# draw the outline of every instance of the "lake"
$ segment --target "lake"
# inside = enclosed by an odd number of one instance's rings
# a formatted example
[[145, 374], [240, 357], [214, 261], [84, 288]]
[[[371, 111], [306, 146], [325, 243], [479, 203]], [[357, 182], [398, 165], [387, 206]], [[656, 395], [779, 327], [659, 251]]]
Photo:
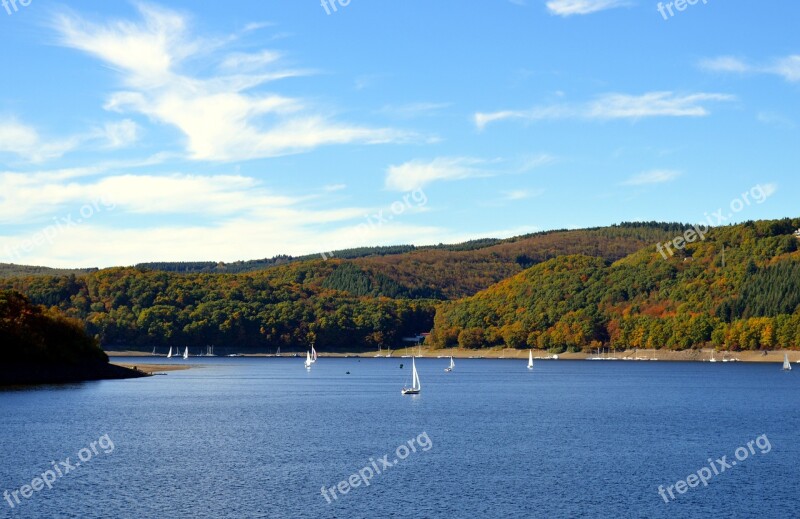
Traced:
[[402, 397], [400, 389], [411, 382], [410, 359], [322, 358], [307, 372], [300, 358], [194, 358], [187, 360], [116, 358], [117, 363], [187, 363], [195, 368], [148, 378], [0, 391], [0, 491], [8, 492], [0, 503], [0, 517], [231, 518], [504, 517], [797, 517], [800, 506], [796, 482], [800, 481], [800, 369], [784, 374], [779, 365], [642, 362], [538, 361], [531, 372], [523, 360], [458, 359], [453, 373], [444, 373], [447, 359], [418, 359], [422, 394]]

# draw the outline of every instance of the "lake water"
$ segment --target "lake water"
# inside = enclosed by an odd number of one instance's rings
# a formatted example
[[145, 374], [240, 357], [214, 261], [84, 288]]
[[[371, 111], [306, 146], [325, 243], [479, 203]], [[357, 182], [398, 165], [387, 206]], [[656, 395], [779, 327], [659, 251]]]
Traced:
[[[410, 359], [320, 359], [309, 373], [295, 358], [212, 358], [183, 361], [197, 368], [139, 380], [98, 382], [0, 392], [0, 492], [18, 490], [56, 465], [63, 474], [27, 499], [0, 501], [0, 517], [231, 518], [514, 517], [799, 517], [800, 445], [800, 369], [786, 374], [776, 365], [643, 362], [541, 361], [529, 372], [520, 360], [457, 360], [454, 373], [444, 373], [446, 359], [420, 359], [417, 363], [423, 387], [421, 396], [401, 396], [400, 389], [410, 382]], [[707, 467], [725, 455], [730, 468], [679, 494], [676, 482]], [[344, 495], [327, 490], [362, 470]], [[657, 489], [673, 485], [675, 499], [666, 504]], [[169, 360], [114, 359], [139, 364]]]

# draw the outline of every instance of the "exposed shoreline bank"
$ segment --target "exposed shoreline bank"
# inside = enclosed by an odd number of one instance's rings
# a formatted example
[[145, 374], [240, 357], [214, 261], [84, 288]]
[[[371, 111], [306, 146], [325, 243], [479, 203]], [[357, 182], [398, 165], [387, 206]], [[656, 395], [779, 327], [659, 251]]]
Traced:
[[[501, 349], [473, 350], [453, 348], [447, 349], [406, 348], [391, 351], [392, 358], [414, 355], [431, 358], [439, 357], [501, 359], [527, 359], [529, 350]], [[604, 359], [630, 361], [648, 361], [653, 360], [672, 362], [708, 362], [712, 357], [713, 349], [675, 351], [669, 350], [640, 350], [610, 353], [605, 353], [599, 356]], [[765, 353], [761, 351], [713, 352], [716, 362], [783, 363], [784, 354], [788, 354], [790, 362], [797, 363], [800, 359], [800, 351], [775, 350]], [[318, 351], [319, 357], [352, 357], [369, 358], [386, 355], [386, 350], [369, 352], [329, 353]], [[145, 352], [127, 351], [105, 351], [109, 357], [167, 358], [163, 355], [153, 355]], [[558, 354], [559, 360], [585, 360], [598, 357], [597, 354], [575, 353]], [[534, 349], [533, 354], [535, 359], [549, 359], [554, 354]], [[159, 365], [161, 369], [155, 371], [167, 371], [187, 368], [187, 366], [167, 364], [169, 365]], [[243, 357], [277, 357], [273, 354], [242, 354]], [[292, 358], [295, 352], [282, 354], [282, 358]], [[139, 368], [144, 370], [147, 365], [143, 365]], [[128, 362], [125, 367], [133, 367]]]

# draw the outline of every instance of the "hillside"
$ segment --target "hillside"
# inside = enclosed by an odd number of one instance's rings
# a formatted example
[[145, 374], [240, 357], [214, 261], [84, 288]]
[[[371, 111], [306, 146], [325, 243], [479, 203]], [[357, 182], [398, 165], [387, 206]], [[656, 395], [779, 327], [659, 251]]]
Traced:
[[719, 347], [752, 349], [774, 345], [800, 346], [796, 309], [800, 301], [798, 241], [792, 234], [800, 222], [789, 219], [713, 229], [704, 242], [694, 243], [667, 261], [656, 251], [655, 244], [678, 236], [686, 227], [674, 224], [627, 224], [606, 228], [542, 233], [501, 241], [491, 241], [346, 259], [291, 261], [269, 268], [238, 274], [168, 272], [143, 268], [113, 268], [81, 275], [39, 275], [4, 279], [0, 285], [26, 294], [33, 303], [53, 307], [85, 323], [88, 333], [98, 337], [103, 347], [145, 349], [189, 346], [201, 350], [212, 344], [220, 351], [257, 353], [303, 351], [313, 342], [326, 351], [362, 351], [402, 345], [402, 338], [433, 329], [434, 346], [490, 347], [495, 346], [584, 349], [610, 345], [620, 348], [668, 347], [676, 350], [709, 343]]
[[764, 221], [713, 229], [704, 241], [691, 244], [674, 256], [665, 260], [653, 245], [613, 263], [583, 255], [566, 256], [551, 260], [501, 282], [471, 297], [441, 305], [437, 312], [432, 340], [436, 346], [484, 347], [502, 345], [548, 349], [589, 349], [609, 345], [619, 348], [659, 348], [682, 349], [707, 344], [726, 349], [771, 349], [777, 346], [800, 348], [800, 253], [794, 232], [800, 225], [800, 219]]
[[594, 229], [545, 232], [514, 238], [474, 250], [455, 251], [443, 250], [426, 250], [397, 255], [376, 256], [354, 260], [353, 263], [374, 276], [380, 275], [405, 288], [408, 293], [441, 299], [456, 299], [471, 295], [532, 266], [556, 257], [574, 254], [583, 254], [611, 261], [615, 261], [657, 242], [669, 239], [684, 230], [683, 224], [645, 223], [630, 223]]
[[35, 276], [57, 276], [74, 275], [78, 276], [87, 274], [99, 270], [95, 268], [81, 269], [59, 269], [44, 267], [0, 263], [0, 279], [5, 278]]
[[136, 372], [108, 364], [108, 358], [95, 341], [84, 332], [82, 323], [67, 318], [57, 311], [47, 310], [31, 304], [24, 296], [12, 291], [0, 291], [0, 356], [4, 360], [0, 366], [0, 385], [66, 382], [110, 378], [128, 378], [142, 376]]
[[392, 346], [400, 342], [402, 337], [429, 330], [433, 321], [434, 303], [430, 301], [361, 297], [323, 287], [323, 281], [336, 267], [336, 263], [318, 260], [254, 273], [231, 275], [207, 274], [177, 274], [130, 268], [107, 269], [84, 277], [32, 277], [5, 281], [12, 287], [25, 293], [33, 302], [58, 308], [70, 316], [83, 320], [89, 333], [98, 336], [104, 347], [120, 346], [145, 349], [181, 345], [204, 350], [207, 345], [216, 345], [218, 353], [235, 352], [266, 353], [281, 347], [284, 352], [304, 351], [312, 341], [325, 345], [327, 351], [344, 351]]

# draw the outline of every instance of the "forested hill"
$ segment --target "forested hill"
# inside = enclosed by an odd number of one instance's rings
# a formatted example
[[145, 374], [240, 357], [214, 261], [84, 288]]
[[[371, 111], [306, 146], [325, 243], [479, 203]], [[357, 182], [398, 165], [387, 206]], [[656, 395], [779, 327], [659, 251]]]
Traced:
[[794, 231], [800, 227], [800, 220], [761, 221], [711, 230], [704, 241], [694, 242], [665, 260], [653, 245], [612, 264], [586, 255], [565, 256], [540, 264], [471, 297], [440, 305], [436, 316], [432, 339], [437, 346], [480, 347], [502, 345], [548, 349], [588, 349], [609, 345], [619, 348], [662, 348], [682, 349], [707, 344], [726, 349], [771, 349], [777, 347], [800, 347], [800, 253]]
[[21, 385], [67, 383], [94, 380], [137, 378], [145, 376], [142, 372], [110, 364], [107, 356], [102, 350], [96, 340], [86, 334], [83, 323], [66, 317], [59, 311], [45, 308], [32, 304], [22, 295], [14, 291], [0, 290], [0, 369], [0, 387]]
[[[401, 245], [378, 247], [367, 247], [326, 252], [324, 258], [353, 261], [361, 268], [374, 272], [380, 272], [417, 294], [425, 294], [437, 297], [459, 297], [473, 293], [536, 263], [558, 256], [580, 252], [612, 260], [619, 259], [645, 246], [671, 237], [685, 229], [685, 224], [648, 222], [644, 223], [623, 223], [608, 227], [577, 230], [557, 230], [540, 232], [506, 239], [480, 239], [457, 244], [443, 244], [428, 246]], [[163, 262], [137, 264], [136, 268], [188, 274], [195, 273], [238, 274], [280, 267], [292, 263], [312, 261], [323, 258], [323, 252], [316, 254], [298, 257], [283, 255], [257, 260], [231, 262]], [[453, 265], [461, 272], [461, 276], [453, 277]]]
[[59, 269], [44, 267], [0, 263], [0, 279], [5, 278], [35, 276], [59, 276], [72, 275], [81, 276], [98, 270], [97, 268], [77, 269]]
[[731, 348], [753, 348], [783, 345], [800, 347], [800, 259], [794, 234], [800, 219], [755, 222], [712, 230], [703, 242], [694, 243], [666, 261], [656, 250], [656, 243], [669, 241], [687, 229], [682, 225], [630, 224], [599, 229], [552, 232], [459, 248], [427, 250], [346, 259], [292, 261], [270, 268], [238, 274], [164, 272], [145, 268], [113, 268], [83, 275], [33, 276], [6, 279], [0, 283], [24, 293], [34, 303], [53, 307], [85, 322], [87, 330], [105, 346], [146, 349], [185, 346], [201, 351], [212, 343], [221, 354], [228, 349], [240, 352], [304, 351], [313, 342], [326, 351], [359, 351], [403, 344], [402, 338], [435, 329], [432, 339], [437, 346], [459, 344], [466, 347], [500, 346], [554, 348], [590, 348], [599, 346], [684, 348], [708, 343]]
[[92, 338], [86, 335], [80, 322], [68, 319], [59, 312], [46, 310], [31, 304], [25, 297], [16, 292], [0, 290], [0, 355], [4, 364], [25, 363], [51, 363], [108, 362], [107, 357]]
[[529, 266], [560, 255], [586, 251], [611, 261], [682, 230], [681, 224], [629, 224], [599, 229], [540, 233], [507, 240], [484, 240], [401, 253], [380, 249], [383, 254], [349, 260], [342, 259], [295, 261], [283, 257], [281, 265], [241, 274], [191, 273], [192, 269], [206, 267], [188, 264], [180, 273], [141, 268], [112, 268], [82, 276], [33, 276], [4, 280], [5, 286], [22, 291], [35, 303], [57, 308], [86, 322], [87, 330], [107, 346], [147, 348], [179, 345], [202, 349], [213, 343], [221, 353], [227, 345], [240, 351], [271, 352], [280, 346], [283, 351], [304, 351], [312, 341], [329, 350], [348, 351], [400, 345], [404, 337], [431, 330], [438, 300], [471, 295]]

